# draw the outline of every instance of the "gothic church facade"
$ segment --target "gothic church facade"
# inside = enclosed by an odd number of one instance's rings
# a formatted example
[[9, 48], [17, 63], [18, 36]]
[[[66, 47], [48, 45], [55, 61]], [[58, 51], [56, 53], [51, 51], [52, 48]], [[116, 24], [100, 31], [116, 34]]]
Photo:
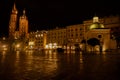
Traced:
[[[13, 39], [26, 38], [28, 37], [28, 19], [27, 19], [25, 10], [23, 10], [23, 15], [18, 18], [18, 11], [15, 4], [14, 5], [12, 9], [11, 16], [10, 14], [9, 28], [9, 38]], [[17, 23], [18, 21], [18, 25], [17, 27]]]

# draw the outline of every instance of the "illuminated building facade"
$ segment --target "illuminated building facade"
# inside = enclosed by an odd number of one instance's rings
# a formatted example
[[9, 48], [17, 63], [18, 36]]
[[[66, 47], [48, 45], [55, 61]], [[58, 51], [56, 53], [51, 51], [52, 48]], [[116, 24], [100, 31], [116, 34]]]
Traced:
[[[96, 16], [94, 16], [92, 20], [87, 20], [82, 23], [84, 24], [79, 24], [67, 26], [64, 28], [58, 28], [58, 27], [54, 29], [49, 30], [46, 32], [47, 31], [43, 31], [31, 32], [29, 35], [29, 40], [30, 44], [32, 41], [32, 46], [33, 44], [36, 49], [38, 48], [51, 49], [62, 48], [64, 49], [75, 50], [77, 46], [78, 48], [79, 46], [80, 50], [84, 50], [86, 47], [86, 50], [91, 51], [92, 51], [91, 47], [92, 46], [87, 43], [88, 40], [94, 38], [98, 40], [99, 42], [100, 43], [96, 45], [94, 49], [94, 51], [105, 51], [111, 49], [116, 49], [116, 41], [113, 39], [111, 39], [111, 29], [115, 29], [117, 25], [119, 28], [119, 24], [120, 24], [118, 20], [119, 20], [116, 16], [112, 18], [115, 18], [116, 22], [117, 23], [114, 23], [110, 22], [112, 23], [108, 22], [111, 21], [111, 16], [109, 19], [108, 17], [104, 19], [105, 18], [100, 18], [100, 19]], [[86, 40], [85, 42], [83, 41]], [[110, 26], [111, 25], [113, 26]]]
[[[10, 22], [9, 22], [9, 38], [12, 38], [12, 39], [17, 39], [17, 38], [25, 38], [28, 37], [28, 20], [25, 14], [25, 10], [23, 10], [23, 15], [22, 16], [20, 16], [20, 18], [19, 18], [19, 26], [17, 26], [18, 18], [17, 16], [18, 15], [18, 10], [16, 9], [16, 5], [14, 4], [13, 9], [12, 9], [12, 12], [10, 17]], [[16, 34], [16, 33], [18, 33]], [[16, 32], [17, 31], [17, 32]], [[17, 35], [17, 36], [16, 36]], [[19, 35], [19, 36], [18, 35]]]
[[49, 30], [47, 34], [47, 43], [46, 47], [47, 49], [60, 48], [64, 46], [62, 45], [64, 45], [67, 38], [66, 35], [66, 29], [64, 28], [59, 28], [61, 29], [57, 28], [55, 29]]
[[67, 39], [67, 47], [68, 45], [67, 49], [73, 49], [74, 51], [75, 47], [76, 44], [80, 46], [82, 39], [83, 41], [84, 35], [84, 25], [82, 24], [77, 24], [75, 25], [68, 26], [66, 27], [67, 33], [66, 31], [67, 35], [66, 33], [67, 37], [66, 35]]
[[75, 44], [81, 45], [80, 44], [84, 36], [84, 25], [82, 24], [77, 24], [75, 25], [68, 26], [65, 28], [58, 28], [51, 30], [48, 31], [47, 36], [47, 47], [46, 48], [50, 49], [61, 48], [74, 50], [75, 48]]
[[[115, 40], [111, 39], [111, 29], [114, 28], [115, 30], [116, 26], [119, 27], [119, 22], [118, 15], [116, 18], [116, 16], [112, 18], [110, 17], [104, 18], [100, 18], [100, 19], [96, 16], [91, 20], [87, 20], [82, 23], [84, 24], [78, 24], [74, 25], [66, 26], [66, 28], [61, 28], [63, 29], [59, 28], [53, 29], [48, 31], [47, 36], [47, 43], [46, 45], [48, 49], [53, 49], [54, 47], [58, 48], [62, 48], [66, 49], [67, 46], [67, 49], [75, 50], [76, 46], [77, 45], [78, 45], [77, 48], [78, 46], [81, 50], [85, 50], [83, 49], [85, 45], [83, 45], [82, 41], [85, 40], [86, 40], [86, 47], [88, 51], [93, 51], [89, 48], [91, 48], [90, 45], [87, 44], [87, 40], [92, 39], [90, 38], [95, 38], [99, 41], [99, 45], [95, 46], [95, 51], [101, 51], [99, 50], [105, 51], [111, 49], [116, 49], [116, 44]], [[114, 19], [115, 20], [114, 24], [113, 22], [108, 22], [112, 20], [111, 19]]]
[[30, 32], [29, 37], [29, 42], [28, 46], [29, 48], [38, 49], [44, 49], [46, 47], [47, 37], [47, 31], [37, 31], [35, 32]]

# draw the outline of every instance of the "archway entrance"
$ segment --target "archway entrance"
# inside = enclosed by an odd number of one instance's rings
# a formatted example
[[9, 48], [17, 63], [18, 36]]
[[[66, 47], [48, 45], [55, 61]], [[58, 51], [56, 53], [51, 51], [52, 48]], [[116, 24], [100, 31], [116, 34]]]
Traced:
[[[89, 51], [95, 51], [95, 46], [100, 45], [100, 40], [96, 38], [91, 38], [87, 40], [87, 44], [90, 46], [91, 50]], [[99, 47], [99, 51], [103, 48]]]

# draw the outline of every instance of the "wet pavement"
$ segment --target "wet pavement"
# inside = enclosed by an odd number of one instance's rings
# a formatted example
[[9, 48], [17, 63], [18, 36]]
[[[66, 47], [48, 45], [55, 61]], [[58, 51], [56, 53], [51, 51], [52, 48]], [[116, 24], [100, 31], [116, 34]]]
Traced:
[[43, 52], [38, 51], [34, 52], [33, 51], [21, 52], [8, 52], [2, 51], [4, 52], [0, 52], [0, 80], [120, 80], [119, 73], [120, 75], [120, 53], [116, 52], [97, 53], [85, 53], [85, 54], [81, 52], [77, 53], [58, 53], [49, 51]]

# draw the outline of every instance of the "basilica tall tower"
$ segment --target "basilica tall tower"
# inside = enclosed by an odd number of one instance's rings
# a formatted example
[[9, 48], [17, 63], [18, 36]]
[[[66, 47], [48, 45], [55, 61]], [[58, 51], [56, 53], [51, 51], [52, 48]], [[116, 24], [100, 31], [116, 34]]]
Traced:
[[12, 9], [11, 15], [10, 16], [9, 29], [9, 38], [14, 38], [16, 28], [17, 22], [17, 15], [18, 11], [17, 11], [15, 3], [14, 4], [14, 5]]
[[25, 10], [23, 10], [23, 14], [24, 15], [20, 16], [19, 21], [19, 33], [21, 38], [25, 38], [23, 37], [27, 38], [28, 36], [28, 19], [27, 19]]

